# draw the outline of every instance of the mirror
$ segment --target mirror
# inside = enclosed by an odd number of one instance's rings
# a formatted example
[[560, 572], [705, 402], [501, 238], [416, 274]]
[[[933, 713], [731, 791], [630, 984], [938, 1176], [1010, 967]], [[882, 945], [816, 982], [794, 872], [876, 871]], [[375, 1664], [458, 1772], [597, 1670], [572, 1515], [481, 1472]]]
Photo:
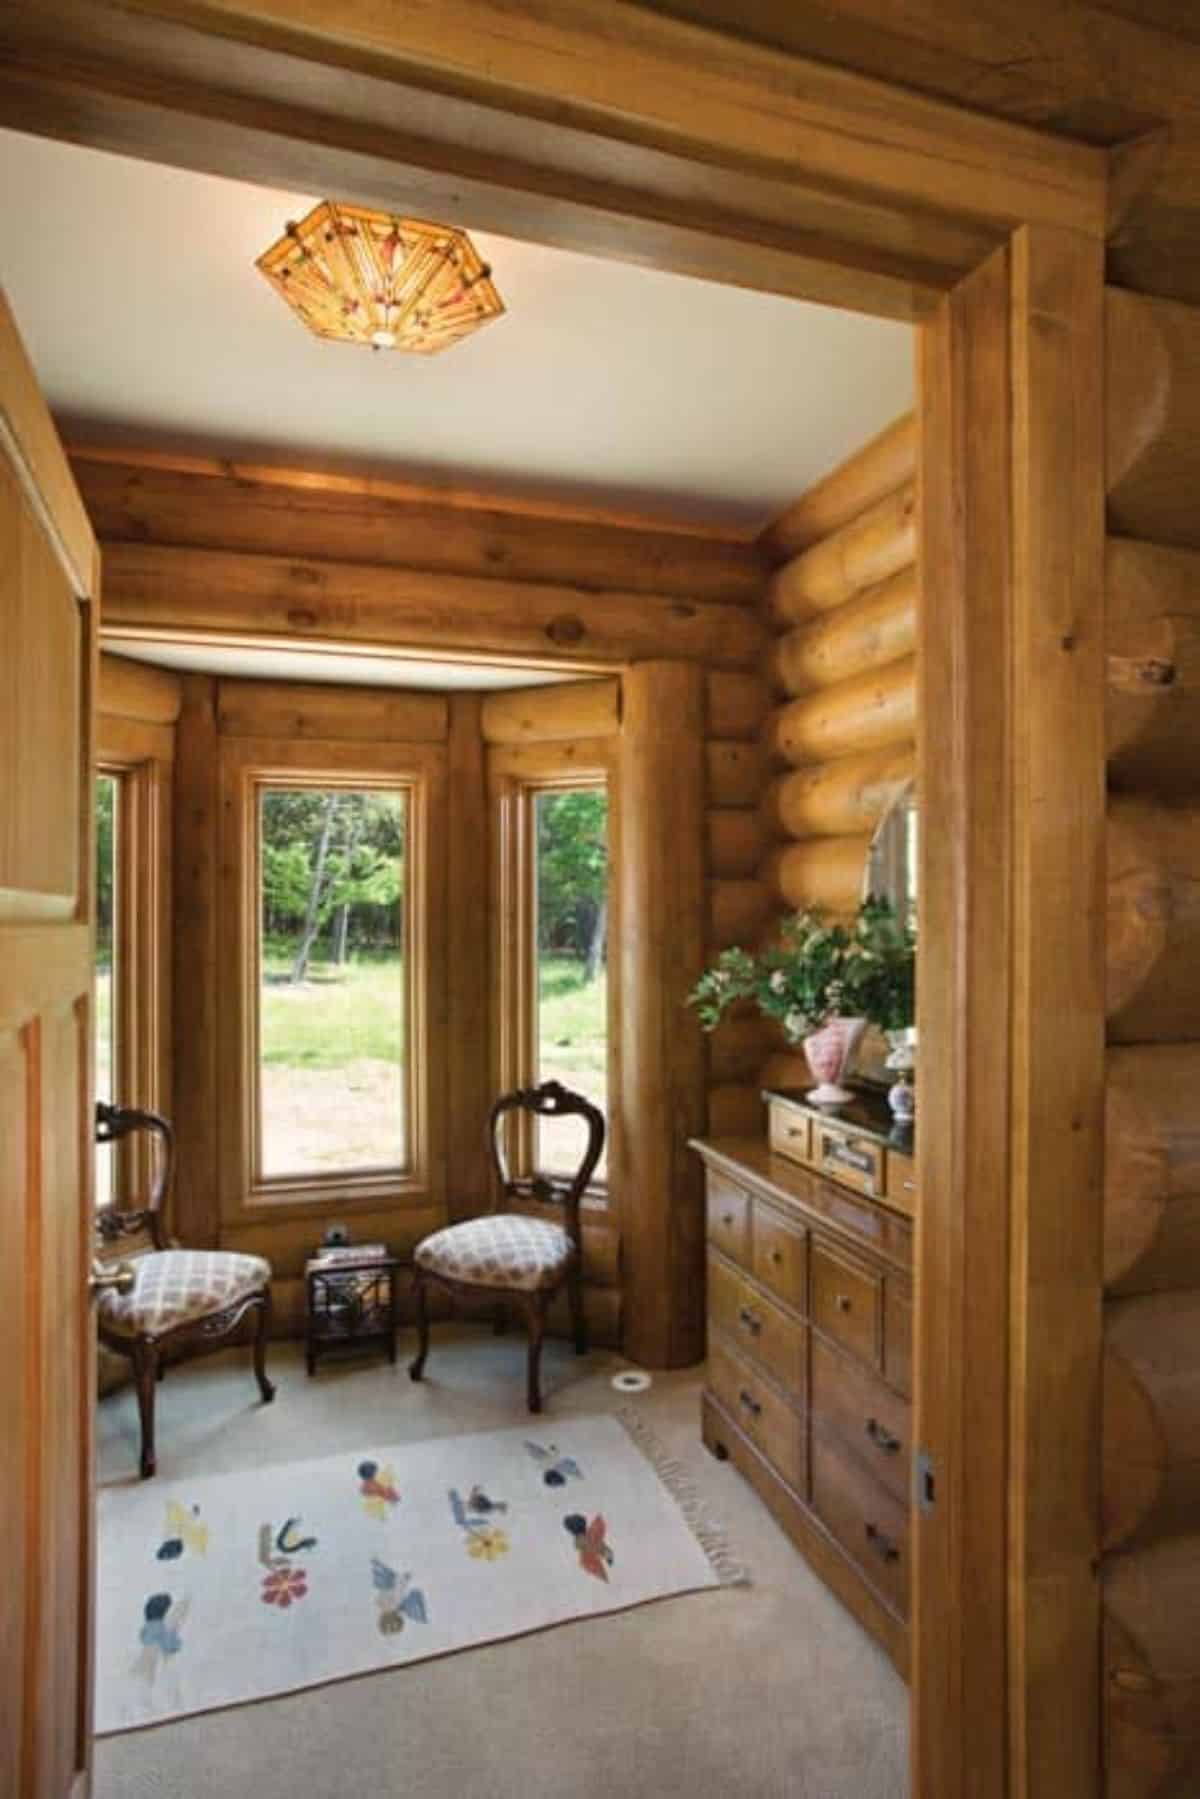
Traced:
[[874, 897], [890, 899], [898, 917], [910, 919], [915, 926], [916, 914], [918, 866], [918, 813], [915, 783], [910, 782], [899, 794], [878, 825], [869, 847], [862, 889], [863, 898]]

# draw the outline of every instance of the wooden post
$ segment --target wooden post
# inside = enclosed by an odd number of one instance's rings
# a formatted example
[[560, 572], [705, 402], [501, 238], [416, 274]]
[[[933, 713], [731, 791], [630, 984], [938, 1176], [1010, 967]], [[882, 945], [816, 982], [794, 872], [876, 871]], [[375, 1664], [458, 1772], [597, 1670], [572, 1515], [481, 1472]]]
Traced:
[[449, 696], [447, 857], [449, 894], [453, 897], [447, 916], [447, 1198], [451, 1220], [472, 1216], [484, 1209], [490, 1178], [485, 1139], [487, 1114], [493, 1097], [489, 1049], [489, 932], [483, 927], [479, 911], [465, 902], [468, 895], [488, 892], [483, 862], [488, 826], [480, 695], [456, 692]]
[[176, 729], [173, 972], [173, 1114], [179, 1153], [172, 1229], [193, 1248], [217, 1244], [219, 1228], [218, 1175], [218, 973], [216, 940], [218, 895], [218, 747], [215, 679], [189, 673], [182, 677], [182, 704]]
[[625, 1351], [633, 1360], [658, 1368], [688, 1365], [702, 1357], [704, 1340], [702, 1171], [686, 1140], [704, 1130], [706, 1057], [703, 1036], [683, 1001], [703, 966], [705, 921], [705, 693], [703, 673], [696, 665], [649, 661], [632, 667], [625, 676], [620, 768], [622, 806], [621, 941], [620, 1185], [625, 1243]]

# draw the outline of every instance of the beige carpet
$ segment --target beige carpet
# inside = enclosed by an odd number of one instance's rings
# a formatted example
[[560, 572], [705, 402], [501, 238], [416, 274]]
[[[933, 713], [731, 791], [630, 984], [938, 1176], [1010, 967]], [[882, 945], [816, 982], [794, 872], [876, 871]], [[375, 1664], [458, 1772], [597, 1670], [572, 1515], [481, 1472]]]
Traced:
[[[658, 1376], [650, 1393], [636, 1402], [670, 1451], [683, 1460], [750, 1569], [752, 1586], [693, 1596], [215, 1715], [193, 1718], [97, 1743], [95, 1799], [218, 1799], [249, 1792], [257, 1799], [361, 1799], [413, 1792], [425, 1799], [870, 1799], [905, 1799], [907, 1692], [887, 1660], [814, 1576], [740, 1477], [708, 1456], [699, 1441], [697, 1374]], [[274, 1406], [260, 1410], [248, 1368], [226, 1355], [173, 1372], [160, 1389], [159, 1466], [171, 1478], [350, 1450], [383, 1432], [390, 1443], [522, 1424], [523, 1352], [520, 1338], [465, 1327], [437, 1330], [424, 1385], [380, 1361], [325, 1366], [311, 1382], [295, 1347], [276, 1348], [271, 1364], [279, 1389]], [[556, 1414], [617, 1409], [607, 1378], [621, 1363], [603, 1352], [579, 1362], [557, 1342], [546, 1353], [547, 1427]], [[137, 1460], [136, 1407], [126, 1390], [100, 1403], [100, 1481], [130, 1480]]]

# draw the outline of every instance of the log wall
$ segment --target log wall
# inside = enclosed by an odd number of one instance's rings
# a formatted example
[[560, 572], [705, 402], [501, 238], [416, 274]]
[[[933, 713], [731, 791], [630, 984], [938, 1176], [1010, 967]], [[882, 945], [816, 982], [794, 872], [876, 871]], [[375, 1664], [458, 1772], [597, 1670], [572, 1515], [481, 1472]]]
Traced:
[[1111, 1799], [1153, 1799], [1200, 1790], [1200, 1127], [1200, 693], [1200, 531], [1200, 311], [1109, 289], [1107, 297], [1107, 498], [1106, 718], [1109, 784], [1107, 973], [1108, 1051], [1104, 1241], [1105, 1284], [1102, 1488], [1106, 1790]]
[[[742, 714], [743, 744], [719, 740], [710, 715], [710, 782], [735, 774], [730, 751], [745, 751], [736, 766], [741, 814], [710, 812], [710, 946], [756, 945], [785, 911], [815, 904], [838, 916], [857, 906], [870, 837], [879, 819], [915, 773], [917, 586], [915, 500], [916, 433], [913, 415], [904, 415], [805, 494], [762, 534], [759, 547], [772, 569], [765, 588], [769, 635], [755, 707], [747, 701]], [[804, 1057], [791, 1053], [779, 1029], [751, 1012], [733, 1012], [710, 1039], [710, 1134], [756, 1134], [762, 1129], [762, 1084], [803, 1084], [809, 1077]], [[722, 674], [709, 682], [738, 683], [749, 696], [748, 677]], [[744, 810], [755, 798], [758, 814], [752, 826]], [[756, 706], [759, 742], [749, 741]]]

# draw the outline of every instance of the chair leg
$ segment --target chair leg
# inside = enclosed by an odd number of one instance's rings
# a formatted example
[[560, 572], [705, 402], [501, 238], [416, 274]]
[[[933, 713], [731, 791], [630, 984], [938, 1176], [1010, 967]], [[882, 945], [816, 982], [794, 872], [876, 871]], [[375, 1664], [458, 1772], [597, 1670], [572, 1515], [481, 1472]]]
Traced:
[[421, 1379], [429, 1348], [429, 1323], [426, 1284], [421, 1272], [414, 1274], [414, 1290], [418, 1336], [418, 1351], [409, 1368], [410, 1377], [414, 1382]]
[[277, 1390], [266, 1374], [266, 1351], [271, 1315], [271, 1302], [269, 1290], [263, 1292], [258, 1311], [257, 1322], [253, 1348], [253, 1367], [263, 1403], [271, 1403]]
[[158, 1354], [153, 1343], [143, 1342], [138, 1344], [134, 1357], [134, 1372], [138, 1403], [141, 1433], [140, 1474], [143, 1479], [152, 1477], [156, 1470], [155, 1429], [155, 1392], [158, 1364]]
[[575, 1353], [580, 1356], [587, 1352], [586, 1325], [583, 1302], [582, 1270], [577, 1262], [568, 1276], [568, 1299], [574, 1342]]
[[528, 1324], [529, 1336], [527, 1374], [527, 1403], [529, 1412], [536, 1414], [542, 1411], [540, 1387], [540, 1364], [545, 1324], [545, 1298], [541, 1293], [531, 1298], [528, 1308]]

